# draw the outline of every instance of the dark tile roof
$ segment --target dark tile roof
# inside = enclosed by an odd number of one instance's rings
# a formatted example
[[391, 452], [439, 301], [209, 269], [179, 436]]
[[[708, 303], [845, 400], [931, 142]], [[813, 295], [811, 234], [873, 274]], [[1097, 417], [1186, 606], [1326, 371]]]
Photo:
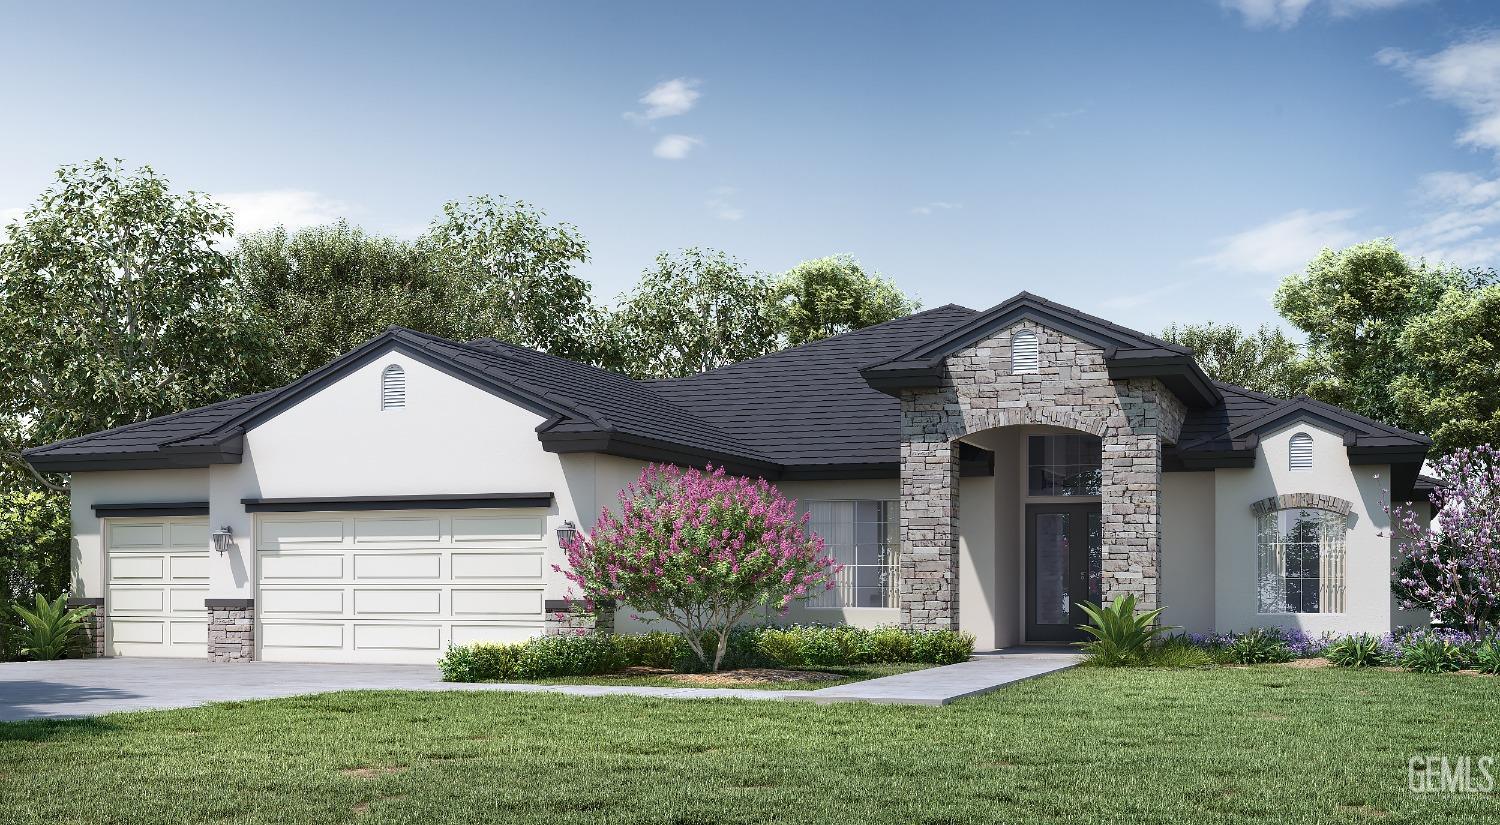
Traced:
[[190, 410], [147, 420], [27, 450], [25, 456], [34, 463], [39, 459], [52, 461], [89, 458], [102, 455], [117, 456], [143, 456], [155, 453], [164, 445], [193, 436], [217, 426], [275, 395], [278, 389], [240, 397]]

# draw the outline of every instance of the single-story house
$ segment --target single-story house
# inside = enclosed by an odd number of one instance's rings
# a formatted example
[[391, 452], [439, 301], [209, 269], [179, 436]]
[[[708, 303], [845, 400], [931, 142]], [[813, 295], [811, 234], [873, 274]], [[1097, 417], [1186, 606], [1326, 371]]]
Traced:
[[1185, 348], [1023, 292], [986, 312], [950, 305], [690, 377], [645, 382], [495, 340], [456, 342], [395, 327], [289, 386], [29, 450], [26, 457], [38, 470], [71, 473], [74, 596], [99, 607], [98, 654], [359, 662], [433, 662], [449, 643], [521, 639], [545, 632], [569, 586], [559, 573], [559, 531], [588, 528], [647, 461], [716, 466], [771, 480], [810, 513], [810, 523], [845, 567], [835, 588], [791, 612], [790, 620], [969, 630], [981, 649], [1078, 638], [1079, 602], [1134, 594], [1142, 607], [1166, 606], [1165, 621], [1197, 633], [1274, 626], [1317, 632], [1384, 631], [1422, 618], [1399, 610], [1389, 588], [1395, 544], [1386, 510], [1390, 501], [1425, 501], [1431, 482], [1418, 476], [1429, 439], [1305, 397], [1284, 400], [1210, 380]]

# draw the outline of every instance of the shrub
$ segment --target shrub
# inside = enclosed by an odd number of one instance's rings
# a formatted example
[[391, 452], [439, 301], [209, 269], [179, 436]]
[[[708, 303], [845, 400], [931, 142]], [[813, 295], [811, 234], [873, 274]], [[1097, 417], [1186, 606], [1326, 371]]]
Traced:
[[759, 634], [758, 645], [760, 652], [777, 664], [787, 667], [800, 667], [806, 664], [804, 635], [796, 628], [767, 628]]
[[868, 637], [871, 661], [879, 663], [893, 663], [912, 661], [913, 634], [891, 626], [882, 626], [869, 631]]
[[1469, 657], [1463, 646], [1448, 639], [1429, 634], [1415, 634], [1405, 638], [1400, 642], [1398, 662], [1402, 668], [1418, 673], [1434, 673], [1453, 672], [1464, 669], [1469, 663]]
[[584, 676], [605, 674], [621, 669], [624, 665], [624, 661], [611, 637], [607, 635], [589, 634], [585, 635], [555, 635], [539, 637], [520, 645], [512, 665], [514, 677], [530, 679], [563, 676]]
[[17, 489], [0, 494], [0, 662], [15, 658], [24, 642], [13, 636], [4, 615], [4, 606], [13, 603], [30, 604], [37, 594], [51, 596], [66, 592], [70, 574], [71, 542], [69, 500], [66, 494]]
[[1477, 643], [1473, 652], [1473, 659], [1474, 665], [1480, 672], [1492, 675], [1500, 675], [1500, 637], [1489, 637]]
[[1202, 667], [1214, 664], [1215, 660], [1210, 651], [1196, 644], [1190, 637], [1175, 634], [1146, 647], [1139, 657], [1140, 664], [1153, 667], [1176, 668], [1191, 668]]
[[1276, 631], [1264, 629], [1257, 629], [1247, 633], [1240, 635], [1227, 645], [1224, 652], [1229, 661], [1240, 664], [1277, 663], [1287, 662], [1294, 658], [1292, 651], [1280, 634]]
[[620, 494], [621, 516], [604, 509], [591, 533], [564, 543], [569, 570], [554, 566], [583, 591], [585, 608], [602, 601], [622, 601], [676, 626], [701, 663], [712, 671], [722, 667], [736, 625], [755, 609], [772, 606], [784, 611], [792, 602], [806, 600], [831, 587], [839, 566], [824, 552], [822, 540], [803, 529], [807, 519], [767, 481], [727, 476], [722, 468], [705, 471], [652, 464]]
[[68, 595], [64, 594], [50, 601], [38, 592], [35, 596], [34, 609], [29, 610], [18, 603], [11, 606], [11, 610], [19, 620], [15, 626], [15, 633], [21, 645], [20, 652], [34, 660], [54, 660], [62, 657], [67, 653], [72, 636], [82, 627], [84, 620], [94, 613], [93, 607], [69, 609], [66, 605]]
[[642, 634], [620, 634], [612, 637], [625, 666], [639, 666], [657, 668], [673, 668], [684, 655], [691, 655], [691, 651], [679, 635], [658, 631], [654, 631]]
[[1388, 663], [1388, 657], [1379, 637], [1369, 634], [1354, 634], [1338, 640], [1329, 645], [1324, 654], [1325, 658], [1336, 666], [1358, 668], [1383, 665]]
[[1172, 628], [1154, 624], [1165, 608], [1160, 608], [1138, 615], [1135, 611], [1136, 598], [1131, 593], [1104, 607], [1088, 602], [1078, 605], [1089, 617], [1090, 623], [1080, 628], [1093, 639], [1075, 643], [1089, 654], [1091, 663], [1106, 666], [1127, 665], [1138, 661], [1142, 653], [1158, 636]]
[[969, 660], [972, 656], [975, 639], [972, 634], [949, 630], [913, 633], [911, 659], [913, 662], [943, 665], [955, 664]]

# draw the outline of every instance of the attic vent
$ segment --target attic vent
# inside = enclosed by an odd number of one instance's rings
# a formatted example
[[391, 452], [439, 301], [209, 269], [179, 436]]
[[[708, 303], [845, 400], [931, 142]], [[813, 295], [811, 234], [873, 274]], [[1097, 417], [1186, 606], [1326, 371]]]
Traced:
[[1011, 335], [1011, 370], [1013, 374], [1032, 373], [1037, 373], [1039, 369], [1038, 342], [1036, 334], [1029, 330], [1022, 329], [1015, 332]]
[[1312, 454], [1313, 442], [1311, 436], [1306, 433], [1300, 432], [1290, 438], [1289, 455], [1289, 469], [1296, 471], [1311, 471], [1313, 462]]
[[405, 407], [406, 397], [405, 371], [400, 365], [392, 364], [383, 369], [381, 381], [381, 410]]

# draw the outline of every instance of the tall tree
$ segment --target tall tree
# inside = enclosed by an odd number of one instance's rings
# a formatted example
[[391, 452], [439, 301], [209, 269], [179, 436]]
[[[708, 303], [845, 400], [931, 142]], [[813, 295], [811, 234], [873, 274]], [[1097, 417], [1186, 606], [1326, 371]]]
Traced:
[[447, 308], [459, 315], [464, 337], [488, 336], [569, 358], [593, 359], [591, 329], [601, 316], [592, 301], [589, 283], [573, 272], [573, 267], [588, 260], [588, 245], [577, 229], [568, 223], [548, 224], [545, 213], [525, 202], [482, 196], [447, 204], [418, 245], [443, 277], [448, 278], [464, 302]]
[[638, 377], [668, 377], [688, 375], [761, 355], [777, 349], [776, 334], [764, 311], [769, 290], [765, 277], [746, 271], [743, 263], [717, 250], [688, 248], [675, 255], [664, 252], [657, 256], [655, 267], [644, 272], [637, 287], [610, 316], [606, 335], [618, 355], [608, 365]]
[[767, 306], [768, 317], [786, 345], [795, 346], [891, 320], [914, 312], [921, 305], [906, 296], [891, 280], [873, 272], [867, 272], [852, 255], [839, 254], [803, 262], [779, 276], [771, 286]]
[[397, 240], [371, 236], [343, 221], [335, 224], [290, 232], [281, 227], [241, 237], [234, 255], [239, 282], [250, 317], [262, 328], [266, 350], [257, 379], [266, 388], [282, 385], [330, 361], [394, 324], [442, 336], [463, 336], [462, 313], [452, 310], [475, 298], [460, 294], [414, 245]]
[[[112, 427], [230, 397], [246, 390], [246, 361], [254, 355], [241, 311], [233, 302], [230, 261], [217, 245], [232, 232], [228, 210], [197, 193], [172, 194], [166, 181], [148, 167], [127, 173], [120, 161], [99, 160], [60, 168], [54, 183], [0, 241], [0, 322], [0, 457], [4, 462], [4, 487], [32, 472], [19, 458], [21, 448]], [[58, 479], [33, 476], [34, 481], [56, 490], [64, 487]]]
[[1370, 417], [1412, 429], [1417, 425], [1397, 405], [1392, 388], [1398, 378], [1414, 369], [1400, 350], [1400, 337], [1411, 319], [1432, 311], [1446, 291], [1466, 285], [1466, 277], [1455, 269], [1413, 261], [1399, 252], [1390, 239], [1380, 239], [1336, 251], [1324, 250], [1303, 272], [1286, 277], [1275, 295], [1275, 305], [1283, 316], [1307, 335], [1308, 349], [1317, 371], [1309, 386], [1310, 395], [1354, 410]]
[[1490, 284], [1472, 288], [1453, 288], [1444, 294], [1432, 311], [1412, 318], [1401, 333], [1398, 344], [1411, 369], [1393, 381], [1394, 398], [1404, 417], [1432, 437], [1436, 450], [1443, 453], [1484, 444], [1500, 444], [1500, 284]]
[[1203, 324], [1170, 325], [1161, 334], [1162, 339], [1192, 348], [1201, 367], [1214, 379], [1281, 398], [1286, 398], [1305, 392], [1312, 369], [1299, 344], [1274, 325], [1264, 324], [1250, 332], [1235, 325], [1208, 322]]

